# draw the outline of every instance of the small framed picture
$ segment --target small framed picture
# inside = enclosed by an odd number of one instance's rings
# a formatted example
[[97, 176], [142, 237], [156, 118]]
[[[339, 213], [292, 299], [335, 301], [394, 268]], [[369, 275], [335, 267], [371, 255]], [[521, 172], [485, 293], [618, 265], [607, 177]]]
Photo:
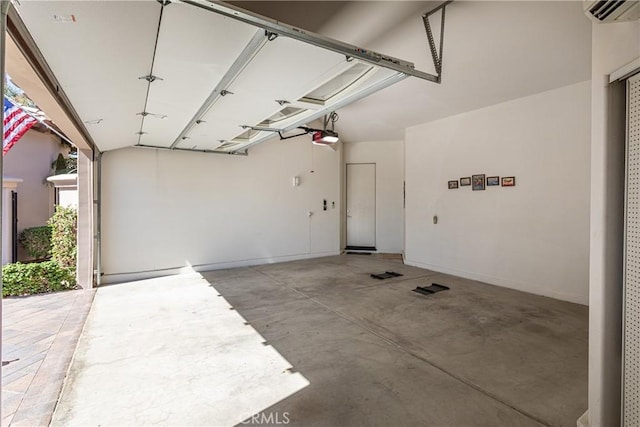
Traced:
[[485, 174], [478, 174], [476, 175], [472, 175], [472, 190], [476, 191], [477, 190], [485, 190]]
[[486, 178], [486, 185], [489, 186], [498, 186], [500, 185], [500, 181], [498, 176], [492, 176]]
[[457, 189], [458, 187], [458, 181], [456, 180], [452, 180], [454, 181], [448, 181], [448, 189]]
[[515, 186], [515, 177], [502, 177], [502, 186], [504, 187], [508, 187]]
[[471, 184], [471, 177], [464, 177], [460, 178], [460, 186], [470, 186]]

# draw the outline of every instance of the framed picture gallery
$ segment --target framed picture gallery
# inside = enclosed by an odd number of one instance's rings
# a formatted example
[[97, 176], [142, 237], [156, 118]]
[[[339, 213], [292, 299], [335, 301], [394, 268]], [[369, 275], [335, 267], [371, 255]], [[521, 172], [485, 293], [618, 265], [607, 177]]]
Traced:
[[472, 175], [472, 190], [474, 191], [481, 190], [485, 190], [485, 174], [475, 174], [477, 175]]
[[504, 177], [496, 176], [486, 176], [486, 174], [476, 174], [469, 177], [462, 177], [457, 180], [448, 181], [448, 189], [456, 189], [460, 187], [471, 186], [473, 191], [484, 190], [488, 187], [512, 187], [516, 185], [516, 180], [515, 176]]

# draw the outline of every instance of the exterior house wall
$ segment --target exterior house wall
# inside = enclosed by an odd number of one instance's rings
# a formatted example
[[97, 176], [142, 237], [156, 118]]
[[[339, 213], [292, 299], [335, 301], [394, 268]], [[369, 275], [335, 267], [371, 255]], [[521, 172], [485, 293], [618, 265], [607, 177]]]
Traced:
[[[60, 153], [67, 154], [69, 149], [59, 142], [59, 138], [47, 133], [42, 133], [31, 129], [14, 145], [4, 157], [4, 176], [23, 179], [17, 188], [18, 196], [18, 233], [27, 228], [45, 225], [53, 213], [54, 209], [54, 193], [53, 186], [47, 182], [46, 178], [52, 173], [52, 164]], [[23, 249], [19, 247], [18, 260], [26, 260], [27, 256]]]

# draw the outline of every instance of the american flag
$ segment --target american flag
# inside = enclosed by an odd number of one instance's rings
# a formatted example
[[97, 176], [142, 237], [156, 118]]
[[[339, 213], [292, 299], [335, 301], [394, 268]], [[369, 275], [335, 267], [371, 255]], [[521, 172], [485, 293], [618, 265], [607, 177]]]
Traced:
[[3, 157], [13, 146], [33, 125], [37, 123], [37, 120], [28, 114], [21, 108], [5, 97], [4, 98], [4, 109], [3, 132]]

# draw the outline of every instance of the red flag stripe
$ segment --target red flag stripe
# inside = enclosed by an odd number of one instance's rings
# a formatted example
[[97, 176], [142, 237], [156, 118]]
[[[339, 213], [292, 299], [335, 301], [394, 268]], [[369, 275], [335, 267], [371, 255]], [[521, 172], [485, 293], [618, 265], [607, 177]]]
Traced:
[[5, 140], [9, 139], [9, 135], [10, 135], [18, 128], [23, 125], [24, 122], [29, 122], [34, 123], [37, 121], [31, 117], [27, 115], [23, 115], [13, 119], [5, 124], [4, 129], [4, 138]]
[[33, 122], [25, 124], [25, 126], [15, 133], [12, 138], [7, 145], [3, 147], [3, 157], [13, 146], [35, 123], [35, 121], [33, 121]]
[[19, 108], [14, 108], [10, 110], [8, 115], [4, 117], [4, 125], [5, 125], [17, 116], [24, 114]]
[[5, 97], [3, 106], [5, 115], [3, 122], [3, 156], [10, 150], [31, 127], [35, 125], [38, 121], [21, 108], [13, 103]]

